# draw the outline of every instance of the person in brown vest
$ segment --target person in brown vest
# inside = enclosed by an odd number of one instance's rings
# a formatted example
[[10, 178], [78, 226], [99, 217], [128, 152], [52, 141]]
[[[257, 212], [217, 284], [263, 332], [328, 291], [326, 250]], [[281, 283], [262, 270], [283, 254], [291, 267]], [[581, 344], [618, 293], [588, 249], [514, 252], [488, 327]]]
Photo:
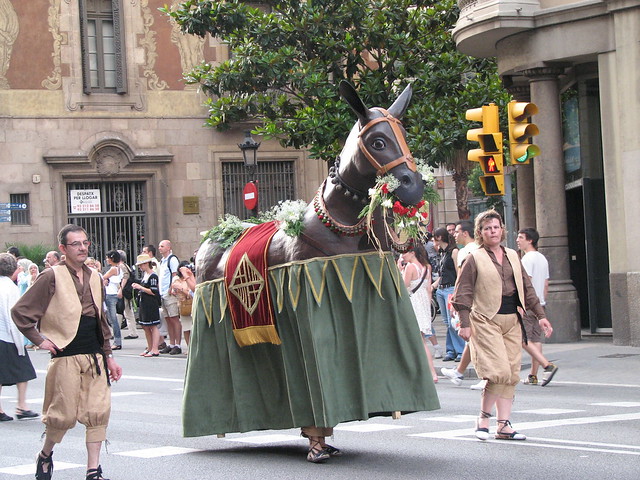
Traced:
[[488, 380], [482, 394], [480, 415], [476, 422], [475, 435], [479, 440], [489, 439], [489, 420], [495, 405], [498, 422], [495, 438], [505, 440], [525, 440], [526, 436], [515, 431], [511, 426], [510, 419], [515, 387], [519, 382], [522, 342], [522, 321], [518, 312], [518, 306], [532, 311], [544, 329], [549, 323], [529, 278], [516, 252], [501, 245], [505, 238], [505, 228], [500, 214], [492, 209], [479, 214], [475, 220], [475, 238], [481, 247], [468, 255], [458, 276], [452, 304], [460, 316], [460, 337], [469, 342], [472, 359], [479, 377]]
[[86, 426], [87, 480], [103, 480], [99, 459], [102, 442], [106, 439], [106, 433], [111, 407], [110, 381], [116, 381], [121, 378], [122, 370], [111, 354], [111, 332], [102, 308], [104, 292], [99, 274], [84, 264], [90, 244], [86, 231], [78, 225], [66, 225], [59, 233], [59, 249], [65, 256], [65, 261], [42, 272], [33, 284], [18, 301], [12, 309], [12, 319], [21, 332], [36, 345], [50, 352], [52, 357], [47, 372], [43, 409], [43, 421], [46, 435], [42, 451], [37, 455], [36, 480], [51, 480], [53, 469], [52, 453], [54, 445], [61, 442], [66, 432], [79, 422]]

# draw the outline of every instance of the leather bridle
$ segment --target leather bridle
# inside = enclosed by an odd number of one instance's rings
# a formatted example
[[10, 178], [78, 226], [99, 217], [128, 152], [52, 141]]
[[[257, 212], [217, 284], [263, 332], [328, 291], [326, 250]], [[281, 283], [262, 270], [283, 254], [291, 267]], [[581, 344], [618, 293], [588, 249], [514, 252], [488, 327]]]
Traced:
[[[358, 146], [361, 151], [376, 170], [376, 176], [382, 176], [395, 167], [405, 162], [410, 171], [416, 172], [416, 165], [414, 159], [410, 151], [401, 129], [401, 121], [392, 116], [388, 111], [382, 108], [372, 108], [380, 112], [384, 116], [373, 119], [362, 128], [359, 133]], [[387, 122], [395, 135], [395, 139], [401, 150], [402, 156], [382, 166], [369, 151], [362, 140], [363, 134], [373, 126], [382, 122]]]

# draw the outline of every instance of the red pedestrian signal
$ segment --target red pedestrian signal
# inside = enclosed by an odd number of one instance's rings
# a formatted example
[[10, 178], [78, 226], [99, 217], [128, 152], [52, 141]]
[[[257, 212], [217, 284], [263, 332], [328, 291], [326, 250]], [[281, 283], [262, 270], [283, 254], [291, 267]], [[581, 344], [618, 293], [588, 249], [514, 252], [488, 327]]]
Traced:
[[503, 150], [503, 143], [502, 134], [499, 129], [499, 115], [498, 106], [491, 104], [478, 108], [466, 110], [465, 119], [483, 123], [482, 128], [470, 129], [467, 133], [467, 139], [479, 143], [480, 148], [470, 150], [467, 157], [469, 161], [479, 162], [484, 175], [479, 178], [482, 188], [486, 195], [504, 195]]

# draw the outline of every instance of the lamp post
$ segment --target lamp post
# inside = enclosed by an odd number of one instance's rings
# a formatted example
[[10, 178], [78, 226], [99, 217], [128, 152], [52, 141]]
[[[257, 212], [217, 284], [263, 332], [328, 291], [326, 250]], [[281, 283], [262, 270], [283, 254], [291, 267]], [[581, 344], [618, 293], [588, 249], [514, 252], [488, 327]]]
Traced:
[[257, 167], [257, 151], [261, 143], [254, 140], [251, 135], [251, 131], [245, 131], [245, 137], [243, 142], [237, 145], [242, 150], [244, 166], [249, 170], [249, 175], [252, 180], [245, 185], [243, 192], [245, 207], [252, 211], [252, 216], [257, 217], [258, 213], [258, 200], [257, 181], [255, 175]]

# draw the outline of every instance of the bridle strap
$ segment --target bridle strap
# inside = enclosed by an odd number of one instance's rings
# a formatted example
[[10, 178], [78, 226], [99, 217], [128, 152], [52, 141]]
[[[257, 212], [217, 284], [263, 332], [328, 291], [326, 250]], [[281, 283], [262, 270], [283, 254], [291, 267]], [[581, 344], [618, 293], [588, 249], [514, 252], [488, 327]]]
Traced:
[[[416, 172], [416, 167], [415, 163], [401, 129], [401, 122], [390, 114], [387, 110], [380, 108], [373, 108], [384, 115], [372, 120], [363, 127], [359, 133], [358, 147], [376, 170], [376, 175], [381, 176], [385, 174], [393, 168], [405, 162], [410, 171]], [[387, 122], [393, 131], [396, 140], [402, 152], [402, 156], [384, 165], [380, 164], [369, 151], [362, 140], [363, 135], [369, 128], [381, 122]]]

